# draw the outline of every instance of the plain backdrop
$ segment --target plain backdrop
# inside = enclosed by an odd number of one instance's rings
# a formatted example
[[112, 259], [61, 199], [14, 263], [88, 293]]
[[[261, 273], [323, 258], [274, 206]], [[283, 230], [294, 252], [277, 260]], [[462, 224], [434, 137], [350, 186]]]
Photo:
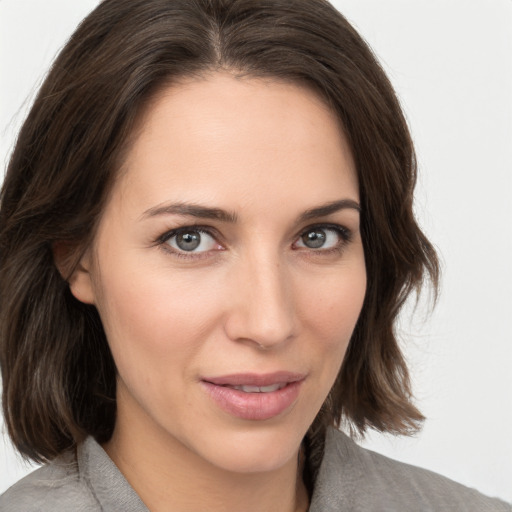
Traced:
[[[428, 419], [421, 434], [413, 438], [400, 439], [370, 434], [365, 445], [399, 460], [426, 467], [479, 490], [512, 502], [512, 229], [512, 0], [339, 0], [334, 2], [368, 41], [387, 70], [403, 104], [416, 143], [420, 169], [416, 208], [420, 223], [439, 251], [444, 269], [441, 297], [432, 315], [423, 301], [411, 321], [412, 307], [402, 316], [401, 335], [412, 372], [417, 403]], [[0, 161], [5, 165], [17, 131], [35, 92], [53, 58], [80, 20], [99, 3], [95, 0], [0, 0]], [[0, 436], [0, 493], [32, 469], [15, 456], [6, 436]]]

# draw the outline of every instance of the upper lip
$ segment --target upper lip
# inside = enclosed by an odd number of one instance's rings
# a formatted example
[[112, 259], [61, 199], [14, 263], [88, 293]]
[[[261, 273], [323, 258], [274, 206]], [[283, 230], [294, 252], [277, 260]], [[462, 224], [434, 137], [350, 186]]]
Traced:
[[260, 387], [267, 386], [279, 383], [290, 383], [304, 380], [306, 376], [305, 374], [285, 371], [279, 371], [277, 372], [263, 374], [249, 373], [241, 373], [212, 377], [204, 377], [202, 380], [218, 386], [256, 386]]

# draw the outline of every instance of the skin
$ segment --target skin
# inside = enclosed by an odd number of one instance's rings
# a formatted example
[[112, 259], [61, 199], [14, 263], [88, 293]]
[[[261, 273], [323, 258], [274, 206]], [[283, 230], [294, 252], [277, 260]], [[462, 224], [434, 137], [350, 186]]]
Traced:
[[[112, 440], [103, 446], [151, 511], [282, 511], [307, 510], [308, 500], [297, 462], [302, 439], [334, 383], [362, 306], [366, 285], [364, 255], [359, 229], [359, 210], [352, 205], [330, 213], [320, 212], [301, 220], [306, 211], [340, 200], [359, 201], [358, 182], [351, 152], [336, 118], [313, 92], [300, 86], [270, 80], [237, 78], [224, 71], [185, 81], [162, 91], [154, 98], [143, 117], [101, 219], [95, 240], [70, 280], [71, 291], [79, 300], [97, 306], [118, 370], [118, 415]], [[265, 374], [284, 370], [304, 375], [296, 400], [277, 416], [263, 420], [242, 419], [221, 409], [204, 389], [203, 378], [241, 373]], [[174, 229], [198, 225], [212, 232], [201, 234], [202, 243], [195, 251], [180, 251], [176, 237], [167, 240], [164, 235]], [[222, 209], [237, 219], [202, 218], [170, 212], [168, 206], [176, 203]], [[315, 233], [325, 224], [340, 226], [347, 240], [331, 227], [324, 227], [325, 243], [322, 247], [309, 248], [301, 235]]]

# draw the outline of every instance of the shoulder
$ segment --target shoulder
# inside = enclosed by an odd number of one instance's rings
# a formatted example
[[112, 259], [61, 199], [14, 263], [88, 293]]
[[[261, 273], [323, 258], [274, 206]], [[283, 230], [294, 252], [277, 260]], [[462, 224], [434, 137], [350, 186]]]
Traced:
[[391, 511], [396, 512], [414, 510], [428, 511], [449, 510], [472, 512], [512, 512], [512, 506], [499, 500], [487, 497], [474, 490], [457, 483], [433, 472], [395, 461], [372, 451], [361, 448], [344, 434], [333, 429], [328, 432], [326, 442], [325, 453], [315, 486], [313, 501], [317, 500], [321, 507], [312, 508], [312, 512], [323, 510], [340, 510]]
[[41, 467], [16, 483], [0, 496], [0, 511], [5, 512], [56, 512], [73, 510], [75, 512], [92, 512], [100, 509], [88, 488], [80, 479], [76, 458], [73, 452], [67, 452], [50, 463]]

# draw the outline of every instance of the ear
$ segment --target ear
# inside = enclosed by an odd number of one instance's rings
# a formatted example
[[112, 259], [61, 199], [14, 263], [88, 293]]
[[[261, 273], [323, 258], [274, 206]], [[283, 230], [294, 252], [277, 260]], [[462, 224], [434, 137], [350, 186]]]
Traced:
[[77, 263], [77, 249], [75, 245], [64, 242], [55, 242], [52, 246], [53, 257], [56, 267], [63, 278], [68, 282], [71, 292], [76, 299], [87, 304], [95, 304], [95, 297], [91, 271], [92, 267], [90, 250], [88, 249], [82, 254]]

